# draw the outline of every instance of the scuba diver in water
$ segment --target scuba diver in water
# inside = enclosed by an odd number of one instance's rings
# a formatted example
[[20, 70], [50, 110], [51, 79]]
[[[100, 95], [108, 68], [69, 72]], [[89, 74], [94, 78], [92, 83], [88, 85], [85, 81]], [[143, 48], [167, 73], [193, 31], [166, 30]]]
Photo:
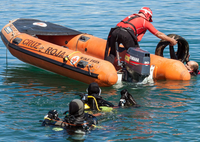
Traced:
[[[101, 90], [98, 84], [94, 82], [92, 83], [91, 83], [87, 89], [88, 94], [83, 94], [81, 95], [81, 99], [85, 104], [85, 109], [88, 110], [96, 110], [101, 111], [103, 107], [115, 107], [112, 103], [105, 100], [100, 96], [101, 92]], [[121, 97], [119, 103], [117, 107], [122, 107], [127, 106], [127, 107], [131, 106], [135, 107], [139, 107], [139, 106], [130, 93], [125, 89], [120, 92], [121, 93]]]
[[[100, 96], [101, 92], [101, 90], [98, 84], [94, 82], [92, 83], [91, 83], [87, 89], [88, 94], [81, 95], [81, 100], [79, 99], [75, 99], [70, 102], [69, 107], [69, 111], [64, 112], [65, 116], [63, 120], [58, 117], [58, 112], [55, 110], [50, 110], [46, 116], [45, 115], [44, 119], [42, 123], [42, 126], [51, 126], [49, 125], [55, 126], [59, 126], [69, 131], [75, 131], [78, 129], [87, 132], [97, 125], [98, 123], [97, 118], [93, 115], [86, 113], [85, 114], [85, 110], [93, 110], [102, 111], [103, 107], [116, 108], [113, 104], [105, 100]], [[141, 107], [136, 102], [130, 93], [125, 89], [121, 91], [121, 97], [119, 103], [117, 107], [129, 107], [131, 106], [136, 107]]]
[[75, 99], [71, 101], [69, 105], [69, 111], [64, 112], [66, 115], [63, 120], [58, 117], [58, 112], [55, 110], [50, 110], [46, 116], [45, 115], [44, 119], [42, 123], [42, 126], [48, 126], [52, 125], [55, 126], [59, 126], [68, 130], [75, 130], [79, 129], [85, 132], [89, 131], [89, 130], [97, 124], [98, 124], [98, 122], [95, 116], [92, 115], [84, 112], [84, 105], [82, 101], [78, 99]]

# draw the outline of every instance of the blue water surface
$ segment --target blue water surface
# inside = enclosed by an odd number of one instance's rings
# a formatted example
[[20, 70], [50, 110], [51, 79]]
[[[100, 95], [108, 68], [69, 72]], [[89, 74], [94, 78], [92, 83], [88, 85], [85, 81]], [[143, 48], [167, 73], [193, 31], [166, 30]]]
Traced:
[[[90, 142], [97, 141], [146, 141], [150, 142], [159, 141], [200, 141], [200, 119], [200, 99], [199, 95], [200, 77], [196, 76], [189, 81], [155, 81], [154, 84], [141, 85], [129, 83], [120, 83], [110, 87], [102, 87], [102, 97], [117, 105], [120, 97], [120, 91], [125, 88], [133, 95], [135, 99], [141, 106], [140, 108], [134, 108], [118, 109], [104, 118], [100, 120], [100, 125], [104, 128], [95, 129], [85, 136], [82, 141]], [[100, 38], [106, 39], [110, 29], [116, 25], [120, 20], [133, 13], [137, 13], [141, 7], [146, 6], [150, 7], [153, 12], [153, 25], [160, 31], [166, 34], [177, 34], [185, 38], [188, 42], [190, 46], [190, 59], [200, 63], [200, 9], [200, 2], [196, 0], [191, 1], [187, 0], [159, 0], [161, 1], [153, 0], [134, 1], [126, 0], [92, 0], [80, 1], [64, 0], [60, 1], [50, 0], [36, 0], [32, 1], [16, 0], [3, 0], [0, 4], [0, 29], [11, 20], [18, 18], [33, 18], [51, 22], [90, 34]], [[77, 92], [84, 92], [88, 85], [38, 68], [25, 63], [12, 56], [1, 40], [0, 45], [0, 141], [57, 141], [76, 141], [77, 137], [69, 135], [66, 131], [56, 131], [51, 127], [42, 127], [40, 122], [50, 109], [57, 109], [61, 118], [65, 117], [61, 114], [68, 109], [69, 102], [73, 99], [78, 98]], [[147, 32], [140, 43], [141, 48], [154, 54], [157, 44], [160, 40], [149, 32]], [[167, 56], [169, 52], [166, 51]]]

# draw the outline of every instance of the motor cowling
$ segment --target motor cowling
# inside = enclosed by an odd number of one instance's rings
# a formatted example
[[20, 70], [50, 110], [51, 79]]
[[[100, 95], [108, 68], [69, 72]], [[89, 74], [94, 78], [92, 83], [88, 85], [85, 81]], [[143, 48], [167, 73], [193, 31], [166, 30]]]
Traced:
[[149, 76], [150, 72], [150, 53], [141, 49], [141, 48], [130, 47], [127, 51], [126, 55], [125, 56], [125, 68], [126, 72], [123, 78], [123, 80], [129, 80], [142, 81], [145, 77]]

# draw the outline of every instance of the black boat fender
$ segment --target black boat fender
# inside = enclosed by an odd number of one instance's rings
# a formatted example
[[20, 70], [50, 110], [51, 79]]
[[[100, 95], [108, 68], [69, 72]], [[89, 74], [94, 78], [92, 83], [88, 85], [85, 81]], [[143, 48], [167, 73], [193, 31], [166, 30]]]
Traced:
[[178, 47], [176, 52], [174, 51], [174, 47], [172, 46], [170, 46], [170, 42], [165, 40], [160, 40], [160, 41], [157, 45], [155, 52], [155, 55], [158, 55], [164, 57], [163, 54], [163, 50], [164, 52], [165, 47], [169, 45], [170, 55], [171, 59], [174, 59], [179, 60], [184, 63], [185, 62], [188, 60], [189, 50], [189, 45], [187, 41], [182, 37], [178, 35], [174, 34], [168, 34], [170, 35], [166, 35], [172, 38], [173, 36], [175, 40], [179, 42], [177, 42]]

